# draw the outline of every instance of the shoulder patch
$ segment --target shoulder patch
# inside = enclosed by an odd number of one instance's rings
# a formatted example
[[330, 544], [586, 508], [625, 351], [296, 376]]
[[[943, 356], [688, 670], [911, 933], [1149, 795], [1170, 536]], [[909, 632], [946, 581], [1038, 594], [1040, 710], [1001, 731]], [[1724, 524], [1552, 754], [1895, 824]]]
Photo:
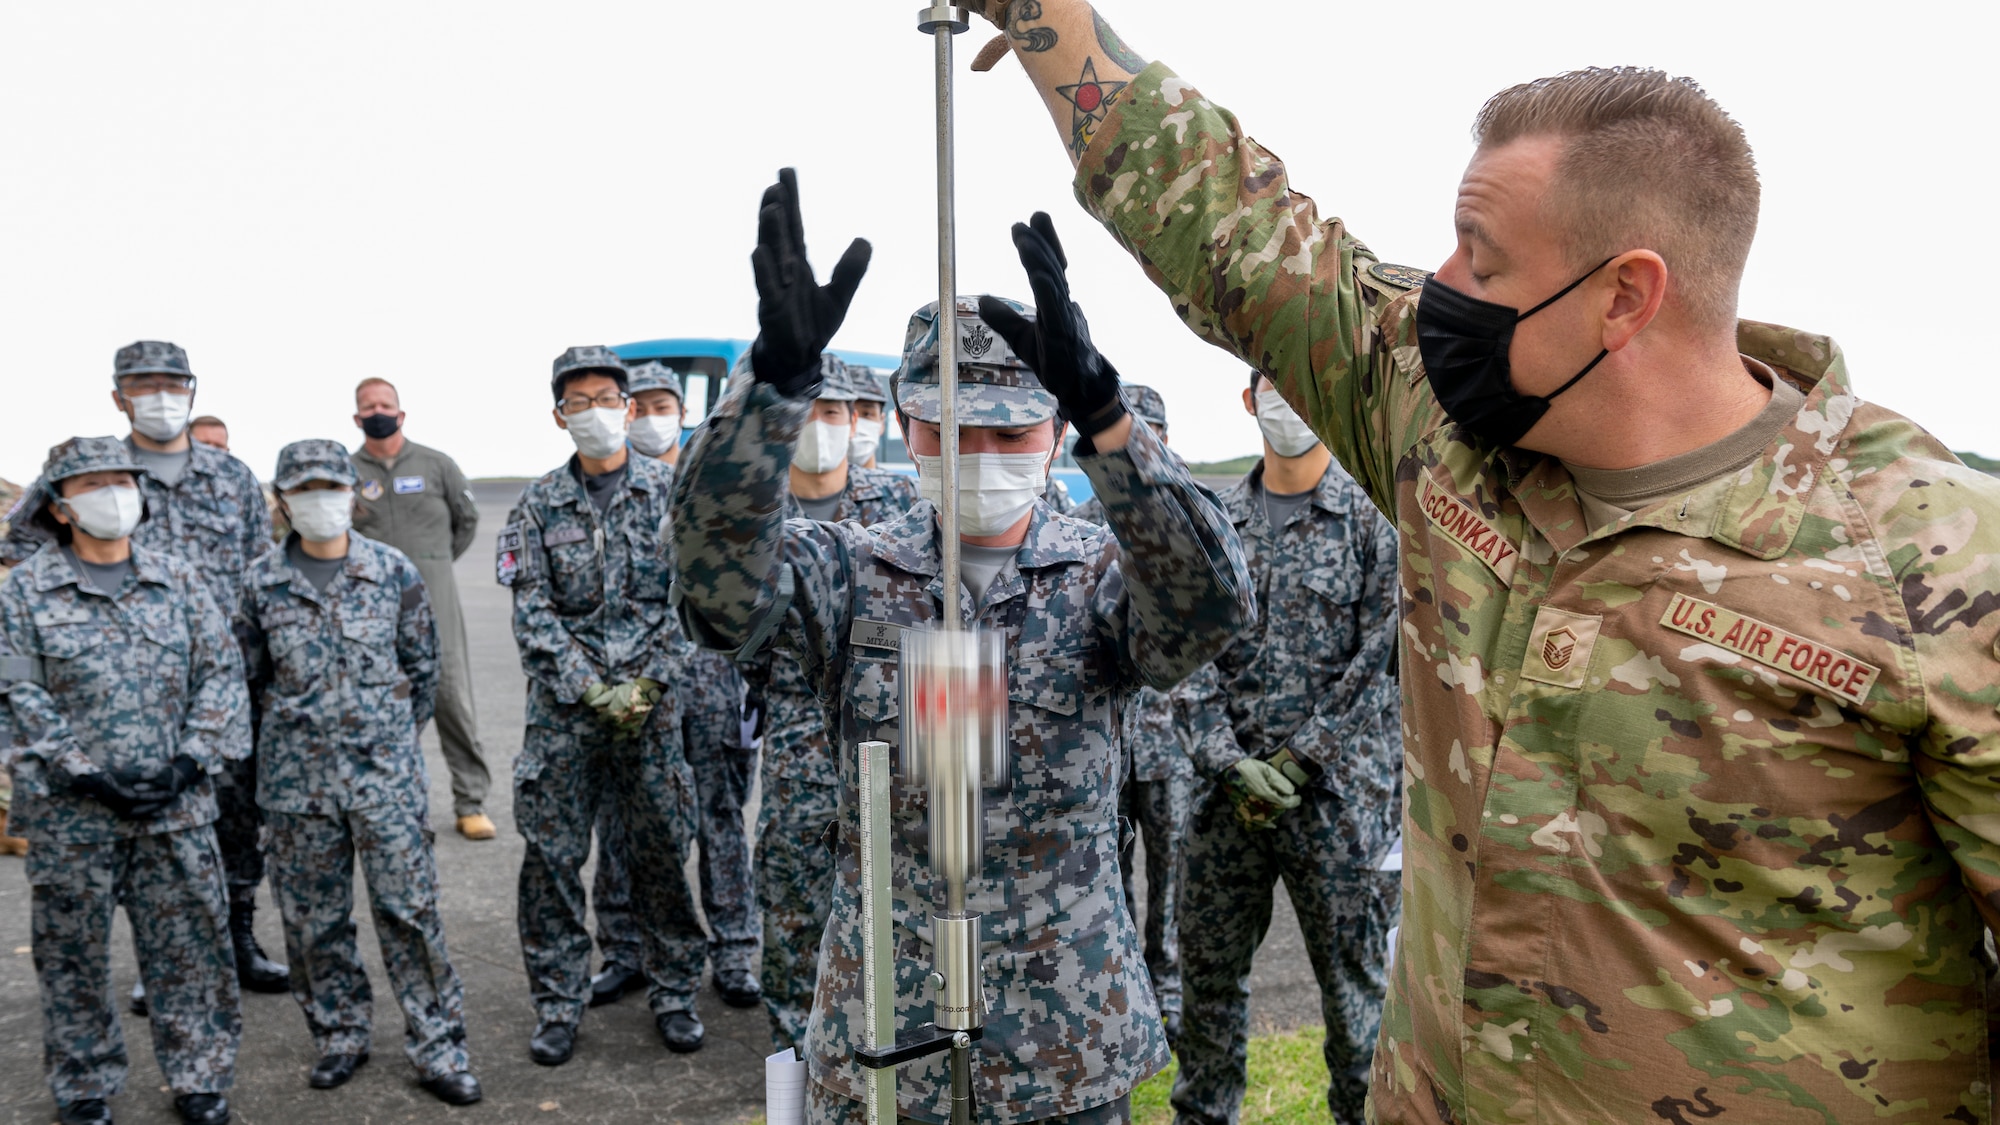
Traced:
[[1381, 262], [1377, 262], [1369, 268], [1368, 273], [1375, 278], [1390, 285], [1406, 289], [1416, 288], [1426, 284], [1433, 272], [1402, 265]]

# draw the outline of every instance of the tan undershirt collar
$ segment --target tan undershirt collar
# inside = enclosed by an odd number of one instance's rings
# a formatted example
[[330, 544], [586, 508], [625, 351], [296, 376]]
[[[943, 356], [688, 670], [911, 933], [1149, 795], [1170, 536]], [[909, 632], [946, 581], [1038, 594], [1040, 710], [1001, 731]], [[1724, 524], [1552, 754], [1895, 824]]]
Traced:
[[1567, 465], [1590, 527], [1594, 530], [1739, 470], [1756, 460], [1768, 448], [1773, 437], [1794, 419], [1804, 402], [1804, 394], [1761, 362], [1744, 355], [1743, 362], [1753, 375], [1772, 389], [1771, 398], [1755, 417], [1736, 431], [1709, 445], [1651, 464], [1620, 470], [1593, 469]]

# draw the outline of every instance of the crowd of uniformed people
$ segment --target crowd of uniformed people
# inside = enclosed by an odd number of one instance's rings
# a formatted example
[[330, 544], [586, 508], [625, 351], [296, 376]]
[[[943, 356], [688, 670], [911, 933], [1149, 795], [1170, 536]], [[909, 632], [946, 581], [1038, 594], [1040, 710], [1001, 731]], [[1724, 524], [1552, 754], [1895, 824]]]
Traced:
[[[1337, 1121], [1638, 1121], [1865, 1103], [1884, 1120], [1988, 1120], [1981, 941], [2000, 895], [1995, 817], [1993, 490], [1909, 424], [1852, 397], [1830, 341], [1733, 319], [1744, 233], [1649, 227], [1680, 258], [1620, 246], [1588, 272], [1565, 256], [1619, 223], [1553, 235], [1519, 183], [1656, 193], [1698, 180], [1708, 214], [1755, 215], [1755, 179], [1739, 129], [1692, 84], [1644, 70], [1581, 71], [1496, 96], [1460, 203], [1460, 250], [1438, 276], [1382, 263], [1284, 186], [1282, 166], [1183, 80], [1135, 55], [1084, 0], [984, 1], [1070, 138], [1080, 197], [1143, 261], [1196, 329], [1250, 362], [1240, 400], [1263, 434], [1257, 467], [1218, 497], [1171, 452], [1166, 403], [1100, 353], [1069, 290], [1063, 248], [1046, 214], [1012, 228], [1032, 302], [983, 295], [914, 311], [892, 381], [826, 351], [870, 260], [857, 238], [821, 285], [807, 261], [796, 179], [786, 170], [761, 200], [754, 258], [759, 332], [746, 365], [698, 430], [683, 434], [680, 376], [600, 347], [570, 347], [552, 365], [553, 418], [577, 452], [525, 488], [493, 542], [529, 697], [511, 811], [525, 846], [515, 908], [539, 1065], [570, 1061], [586, 1009], [643, 990], [666, 1049], [700, 1049], [699, 991], [767, 1012], [772, 1047], [806, 1062], [808, 1121], [863, 1121], [859, 744], [903, 732], [899, 637], [950, 620], [1001, 636], [1007, 655], [1007, 745], [963, 909], [980, 914], [984, 1031], [970, 1080], [983, 1122], [1089, 1125], [1129, 1120], [1131, 1090], [1177, 1055], [1177, 1122], [1234, 1123], [1244, 1102], [1250, 967], [1285, 883], [1322, 993], [1329, 1111]], [[395, 387], [373, 378], [356, 389], [360, 450], [309, 438], [281, 450], [266, 501], [217, 419], [192, 416], [195, 377], [180, 347], [143, 340], [116, 353], [112, 393], [132, 432], [61, 441], [12, 513], [0, 597], [0, 751], [14, 783], [7, 830], [26, 855], [49, 1082], [64, 1122], [106, 1121], [127, 1076], [106, 948], [116, 907], [130, 916], [156, 1052], [184, 1121], [227, 1121], [244, 989], [291, 991], [319, 1053], [310, 1085], [337, 1088], [369, 1059], [371, 990], [354, 945], [352, 874], [359, 863], [419, 1082], [447, 1104], [480, 1100], [440, 914], [421, 729], [435, 718], [462, 835], [494, 835], [452, 563], [475, 539], [473, 497], [450, 458], [405, 440]], [[931, 1016], [927, 795], [899, 782], [890, 804], [896, 1026], [914, 1030]], [[1659, 393], [1661, 369], [1708, 389], [1717, 418], [1661, 428], [1614, 411], [1615, 396]], [[1561, 166], [1541, 142], [1624, 144], [1632, 122], [1713, 149], [1703, 160], [1645, 141], [1617, 161]], [[944, 356], [958, 366], [956, 527], [941, 527]], [[902, 1067], [900, 1113], [935, 1122], [949, 1077], [938, 1056]], [[250, 926], [267, 875], [288, 963], [270, 960]], [[1077, 508], [1049, 473], [1067, 438], [1094, 494]], [[892, 412], [916, 471], [875, 463]], [[1613, 182], [1633, 160], [1669, 168], [1638, 188]], [[1574, 349], [1539, 333], [1552, 322], [1591, 339]], [[957, 536], [959, 574], [943, 574], [942, 535]], [[1784, 1013], [1779, 1034], [1744, 1013]]]
[[[461, 835], [493, 836], [453, 562], [476, 538], [471, 488], [450, 457], [406, 439], [397, 389], [375, 377], [355, 389], [359, 448], [311, 438], [284, 446], [266, 488], [230, 454], [222, 420], [193, 414], [197, 376], [180, 346], [140, 340], [115, 354], [111, 387], [130, 432], [62, 441], [12, 509], [0, 551], [0, 725], [13, 789], [5, 830], [26, 857], [49, 1081], [63, 1121], [106, 1121], [128, 1070], [108, 964], [113, 911], [131, 917], [142, 980], [128, 1002], [155, 1027], [156, 1054], [184, 1121], [227, 1121], [244, 988], [293, 994], [318, 1054], [309, 1085], [340, 1087], [370, 1058], [372, 992], [355, 943], [353, 887], [358, 864], [419, 1083], [450, 1105], [480, 1100], [440, 914], [422, 729], [435, 719]], [[1080, 446], [1098, 494], [1079, 509], [1048, 475], [1071, 411], [1036, 375], [1041, 353], [1086, 347], [1020, 302], [961, 298], [958, 324], [981, 343], [960, 357], [962, 579], [966, 620], [1003, 631], [1026, 668], [1013, 707], [1021, 763], [985, 866], [994, 1007], [985, 1046], [998, 1059], [1062, 1040], [1080, 1059], [1069, 1081], [992, 1073], [984, 1100], [1004, 1116], [1109, 1121], [1140, 1071], [1181, 1043], [1191, 1101], [1224, 1118], [1242, 1094], [1243, 986], [1278, 874], [1290, 880], [1313, 946], [1327, 993], [1340, 1096], [1354, 1104], [1379, 1001], [1396, 877], [1379, 871], [1396, 812], [1394, 671], [1378, 640], [1395, 616], [1382, 523], [1286, 404], [1244, 392], [1267, 447], [1235, 516], [1171, 458], [1164, 400], [1150, 387], [1097, 378], [1087, 417], [1128, 412], [1129, 455]], [[552, 366], [553, 415], [577, 454], [525, 488], [493, 542], [528, 689], [526, 729], [514, 769], [513, 820], [525, 843], [515, 915], [536, 1022], [528, 1057], [550, 1067], [570, 1060], [585, 1009], [643, 990], [666, 1048], [691, 1053], [705, 1037], [695, 1001], [705, 976], [725, 1004], [765, 1007], [773, 1049], [820, 1061], [815, 1118], [845, 1118], [855, 1086], [844, 1022], [857, 980], [822, 954], [855, 942], [851, 807], [855, 740], [894, 732], [894, 647], [839, 652], [858, 621], [917, 628], [935, 620], [939, 320], [933, 303], [913, 315], [896, 379], [844, 363], [766, 301], [753, 363], [698, 435], [682, 434], [680, 376], [600, 347], [569, 348]], [[1370, 810], [1345, 816], [1306, 750], [1278, 759], [1264, 744], [1311, 723], [1368, 757]], [[1308, 670], [1271, 690], [1238, 687], [1205, 664], [1236, 634], [1243, 651]], [[1205, 889], [1189, 883], [1183, 856], [1197, 826], [1256, 842]], [[778, 608], [725, 542], [789, 556], [790, 584], [822, 601]], [[1181, 899], [1237, 923], [1189, 946], [1201, 972], [1182, 982]], [[283, 965], [257, 947], [251, 918], [265, 876], [286, 937]], [[875, 463], [890, 410], [908, 435], [918, 471]], [[899, 923], [920, 934], [922, 865], [901, 867]], [[1001, 889], [1035, 867], [1064, 915]], [[1146, 839], [1144, 931], [1136, 926], [1134, 837]], [[876, 577], [813, 568], [873, 550]], [[1232, 744], [1250, 749], [1196, 756], [1195, 730]], [[1298, 601], [1258, 619], [1252, 593]], [[795, 376], [772, 397], [771, 363]]]

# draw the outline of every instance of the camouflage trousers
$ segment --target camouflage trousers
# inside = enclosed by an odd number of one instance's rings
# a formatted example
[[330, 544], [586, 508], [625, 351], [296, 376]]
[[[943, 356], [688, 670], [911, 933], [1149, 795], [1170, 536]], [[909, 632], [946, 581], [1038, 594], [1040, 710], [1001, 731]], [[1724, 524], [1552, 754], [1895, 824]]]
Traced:
[[757, 890], [763, 917], [763, 945], [760, 981], [775, 1053], [793, 1046], [803, 1051], [807, 1024], [814, 1005], [818, 954], [830, 912], [835, 860], [824, 833], [838, 813], [839, 787], [771, 776], [762, 795], [758, 849]]
[[529, 725], [515, 768], [515, 819], [527, 843], [517, 890], [517, 922], [525, 965], [539, 1020], [577, 1024], [589, 995], [591, 938], [585, 922], [586, 900], [581, 874], [601, 808], [614, 807], [626, 834], [632, 907], [644, 948], [648, 975], [655, 979], [654, 1011], [692, 1009], [706, 945], [683, 869], [695, 829], [691, 774], [680, 752], [678, 713], [664, 707], [638, 736], [618, 736], [586, 707], [554, 705], [553, 725]]
[[1120, 793], [1122, 876], [1129, 909], [1136, 915], [1135, 872], [1130, 861], [1135, 840], [1144, 837], [1147, 890], [1144, 930], [1144, 958], [1162, 1014], [1182, 1011], [1182, 969], [1177, 915], [1182, 883], [1181, 860], [1184, 839], [1192, 812], [1194, 778], [1181, 775], [1158, 780], [1138, 780], [1128, 776]]
[[226, 761], [224, 771], [215, 778], [218, 814], [214, 829], [223, 860], [225, 877], [231, 901], [242, 901], [254, 898], [256, 887], [264, 880], [266, 869], [261, 830], [264, 824], [263, 812], [256, 801], [257, 779], [256, 759], [254, 755], [241, 760]]
[[1335, 1121], [1360, 1123], [1386, 987], [1387, 934], [1400, 915], [1400, 874], [1349, 865], [1349, 844], [1341, 836], [1338, 798], [1320, 789], [1306, 789], [1303, 802], [1266, 831], [1251, 832], [1238, 823], [1223, 789], [1212, 785], [1201, 800], [1186, 845], [1180, 919], [1185, 986], [1183, 1030], [1176, 1049], [1181, 1068], [1171, 1095], [1178, 1125], [1220, 1125], [1237, 1121], [1245, 1091], [1251, 963], [1270, 923], [1274, 885], [1282, 879], [1297, 915], [1321, 997], [1326, 1030], [1324, 1053], [1330, 1076], [1328, 1104]]
[[[866, 1125], [865, 1107], [862, 1102], [851, 1100], [808, 1079], [805, 1120], [806, 1125]], [[1124, 1125], [1132, 1120], [1129, 1094], [1106, 1104], [1074, 1113], [1020, 1123], [1016, 1125]], [[940, 1092], [940, 1111], [935, 1121], [947, 1121], [949, 1110], [949, 1090]], [[897, 1125], [926, 1125], [926, 1123], [898, 1114]]]
[[[683, 708], [682, 739], [694, 783], [700, 853], [697, 866], [702, 907], [709, 929], [707, 952], [715, 971], [755, 971], [759, 940], [754, 905], [750, 854], [744, 811], [757, 761], [756, 750], [738, 747], [742, 686], [734, 666], [720, 654], [704, 652], [691, 663], [689, 679], [677, 685]], [[604, 963], [640, 968], [642, 938], [633, 920], [622, 827], [608, 804], [599, 815], [596, 872], [590, 901], [597, 920], [597, 943]]]
[[59, 1105], [120, 1094], [128, 1072], [128, 1057], [111, 983], [110, 946], [114, 908], [122, 903], [131, 922], [141, 978], [147, 991], [156, 1060], [173, 1093], [224, 1092], [232, 1087], [242, 1024], [221, 857], [210, 825], [95, 844], [65, 845], [36, 840], [26, 860], [32, 890], [32, 951], [40, 987], [44, 1025], [44, 1062], [49, 1085]]
[[359, 859], [385, 968], [405, 1021], [405, 1053], [424, 1079], [468, 1069], [462, 986], [446, 952], [439, 906], [438, 877], [426, 803], [419, 794], [413, 801], [322, 816], [269, 812], [273, 896], [282, 915], [292, 994], [303, 1010], [316, 1049], [322, 1055], [368, 1053], [371, 1041], [372, 990], [357, 948], [353, 908], [354, 868]]

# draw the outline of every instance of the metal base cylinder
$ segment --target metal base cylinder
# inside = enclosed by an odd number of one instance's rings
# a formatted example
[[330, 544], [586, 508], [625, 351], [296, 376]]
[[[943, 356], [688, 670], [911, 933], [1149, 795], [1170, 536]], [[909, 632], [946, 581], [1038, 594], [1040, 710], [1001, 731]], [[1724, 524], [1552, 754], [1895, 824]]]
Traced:
[[980, 938], [981, 915], [937, 913], [932, 918], [934, 967], [945, 983], [934, 1001], [934, 1023], [942, 1030], [967, 1031], [983, 1026], [984, 1001], [981, 989]]

